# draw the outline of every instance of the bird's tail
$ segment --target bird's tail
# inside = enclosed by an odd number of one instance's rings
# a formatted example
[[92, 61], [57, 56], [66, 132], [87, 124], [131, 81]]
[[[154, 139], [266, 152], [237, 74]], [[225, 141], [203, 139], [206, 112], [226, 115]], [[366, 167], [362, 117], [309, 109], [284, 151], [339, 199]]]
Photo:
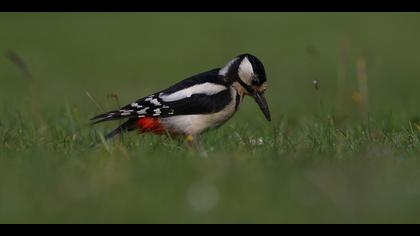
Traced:
[[109, 133], [105, 136], [105, 139], [108, 140], [121, 133], [131, 131], [135, 129], [136, 129], [136, 119], [129, 119], [129, 120], [125, 122], [115, 129]]
[[90, 119], [91, 123], [92, 121], [91, 125], [92, 125], [106, 121], [114, 120], [119, 119], [121, 119], [120, 112], [118, 111], [113, 111], [105, 113], [96, 116]]
[[129, 118], [129, 119], [137, 117], [139, 117], [139, 115], [135, 112], [132, 110], [116, 110], [112, 111], [98, 115], [90, 119], [92, 123], [91, 122], [92, 125], [106, 121], [116, 120]]

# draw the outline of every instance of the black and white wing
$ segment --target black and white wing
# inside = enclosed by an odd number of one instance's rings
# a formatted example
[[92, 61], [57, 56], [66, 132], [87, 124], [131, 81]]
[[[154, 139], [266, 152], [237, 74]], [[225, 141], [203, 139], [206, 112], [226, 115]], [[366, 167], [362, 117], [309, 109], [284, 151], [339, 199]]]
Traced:
[[167, 89], [138, 100], [118, 110], [99, 115], [91, 119], [94, 124], [105, 121], [129, 118], [154, 117], [167, 117], [179, 115], [200, 114], [207, 114], [216, 112], [222, 110], [231, 100], [231, 96], [229, 86], [222, 76], [218, 73], [220, 69], [215, 69], [210, 71], [199, 74], [184, 80], [174, 85]]

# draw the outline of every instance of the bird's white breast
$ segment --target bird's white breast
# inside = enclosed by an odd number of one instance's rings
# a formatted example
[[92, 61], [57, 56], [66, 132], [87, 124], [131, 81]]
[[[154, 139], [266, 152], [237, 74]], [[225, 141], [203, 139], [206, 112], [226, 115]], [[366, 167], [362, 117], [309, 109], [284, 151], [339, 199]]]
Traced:
[[164, 118], [161, 119], [161, 122], [165, 127], [168, 130], [175, 133], [179, 133], [189, 135], [194, 135], [199, 134], [208, 129], [221, 125], [229, 119], [235, 113], [236, 99], [237, 92], [234, 88], [230, 88], [231, 94], [231, 102], [222, 110], [218, 112], [209, 114], [180, 115]]

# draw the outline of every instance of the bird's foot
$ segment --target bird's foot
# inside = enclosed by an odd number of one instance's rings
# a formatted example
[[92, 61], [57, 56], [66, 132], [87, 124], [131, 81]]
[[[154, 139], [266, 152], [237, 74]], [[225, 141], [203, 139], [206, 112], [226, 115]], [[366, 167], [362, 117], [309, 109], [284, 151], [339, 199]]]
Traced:
[[198, 137], [199, 136], [187, 135], [186, 138], [186, 140], [189, 146], [195, 150], [198, 153], [200, 157], [204, 157], [204, 158], [208, 157], [208, 153], [204, 148], [201, 143]]

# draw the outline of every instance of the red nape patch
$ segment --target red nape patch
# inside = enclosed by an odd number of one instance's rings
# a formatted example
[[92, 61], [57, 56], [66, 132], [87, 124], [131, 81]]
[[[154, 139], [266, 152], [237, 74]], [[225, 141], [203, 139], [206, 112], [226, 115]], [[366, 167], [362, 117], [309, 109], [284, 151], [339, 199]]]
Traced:
[[145, 118], [140, 118], [137, 122], [140, 132], [144, 133], [147, 132], [151, 132], [157, 134], [164, 134], [165, 132], [164, 128], [159, 121], [158, 118], [148, 117], [143, 117]]

